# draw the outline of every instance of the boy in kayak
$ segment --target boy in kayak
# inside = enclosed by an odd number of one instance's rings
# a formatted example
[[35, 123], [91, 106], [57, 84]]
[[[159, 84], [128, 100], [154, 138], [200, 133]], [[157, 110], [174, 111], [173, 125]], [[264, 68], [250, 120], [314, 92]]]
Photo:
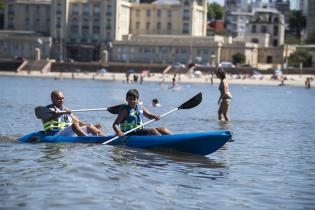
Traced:
[[[52, 103], [46, 107], [50, 114], [45, 116], [40, 117], [44, 126], [44, 130], [47, 135], [56, 136], [86, 136], [90, 134], [93, 135], [99, 135], [106, 136], [100, 129], [102, 127], [98, 124], [94, 125], [85, 123], [77, 118], [76, 116], [71, 113], [71, 110], [63, 107], [64, 101], [64, 95], [60, 90], [55, 90], [51, 92], [51, 99]], [[58, 113], [61, 111], [66, 111], [66, 113]]]
[[[143, 115], [149, 119], [161, 120], [159, 115], [155, 115], [151, 113], [144, 107], [139, 104], [139, 92], [135, 89], [130, 89], [126, 95], [126, 100], [128, 104], [122, 107], [117, 117], [112, 126], [118, 137], [119, 136], [123, 136], [125, 131], [126, 132], [143, 124]], [[167, 135], [171, 133], [167, 128], [156, 128], [146, 129], [140, 126], [140, 128], [130, 133], [129, 135]]]

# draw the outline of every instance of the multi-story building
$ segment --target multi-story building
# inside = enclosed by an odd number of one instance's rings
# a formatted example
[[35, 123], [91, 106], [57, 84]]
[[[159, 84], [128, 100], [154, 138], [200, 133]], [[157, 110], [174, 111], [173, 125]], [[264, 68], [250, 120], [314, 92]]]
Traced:
[[296, 0], [296, 9], [302, 12], [303, 15], [306, 15], [307, 13], [308, 4], [308, 0]]
[[5, 18], [5, 24], [4, 28], [8, 30], [29, 30], [39, 32], [48, 35], [50, 34], [50, 28], [51, 18], [50, 14], [51, 6], [50, 8], [51, 0], [43, 0], [39, 1], [33, 0], [11, 0], [6, 2], [5, 10], [4, 14]]
[[236, 11], [247, 11], [248, 9], [248, 4], [247, 0], [225, 0], [224, 7], [224, 12], [227, 13], [225, 12]]
[[290, 0], [276, 0], [275, 3], [275, 8], [279, 11], [284, 15], [284, 19], [287, 26], [289, 21], [290, 4]]
[[[313, 0], [308, 0], [308, 5], [306, 19], [307, 24], [306, 27], [306, 37], [308, 37], [311, 33], [312, 32], [315, 30], [315, 2]], [[311, 2], [312, 1], [312, 4]]]
[[41, 1], [31, 0], [9, 0], [7, 4], [5, 12], [6, 16], [5, 24], [5, 29], [10, 30], [29, 30], [52, 36], [52, 57], [61, 60], [68, 58], [83, 61], [98, 60], [105, 49], [111, 54], [112, 42], [121, 40], [123, 35], [131, 34], [163, 34], [180, 35], [184, 34], [194, 36], [206, 36], [207, 26], [207, 0], [180, 0], [179, 2], [171, 4], [159, 4], [158, 1], [151, 4], [147, 4], [131, 3], [127, 0], [45, 0]]
[[182, 0], [177, 4], [160, 4], [156, 3], [152, 4], [132, 4], [131, 8], [131, 12], [130, 23], [131, 21], [130, 30], [130, 34], [157, 34], [180, 35], [184, 34], [194, 36], [206, 36], [207, 30], [207, 0], [200, 1]]
[[[250, 32], [250, 33], [259, 35], [260, 34], [269, 34], [270, 44], [268, 45], [276, 47], [281, 46], [282, 46], [284, 42], [285, 28], [284, 16], [278, 11], [274, 9], [266, 9], [260, 8], [262, 9], [256, 9], [253, 11], [253, 15], [248, 25]], [[253, 42], [255, 42], [254, 40], [253, 38]]]
[[252, 13], [248, 12], [237, 11], [233, 12], [233, 11], [229, 13], [229, 14], [225, 19], [226, 26], [226, 30], [230, 32], [230, 33], [233, 37], [237, 37], [243, 39], [245, 38], [247, 31], [247, 26], [252, 16]]
[[224, 21], [226, 30], [234, 37], [243, 36], [246, 31], [246, 25], [248, 22], [248, 5], [247, 0], [225, 0], [224, 9]]
[[100, 59], [100, 53], [101, 49], [109, 48], [111, 40], [120, 40], [123, 34], [129, 34], [130, 12], [130, 3], [125, 0], [87, 0], [83, 1], [79, 0], [52, 0], [51, 9], [51, 35], [53, 39], [52, 56], [57, 57], [61, 60], [67, 57], [77, 60], [85, 61], [96, 60]]

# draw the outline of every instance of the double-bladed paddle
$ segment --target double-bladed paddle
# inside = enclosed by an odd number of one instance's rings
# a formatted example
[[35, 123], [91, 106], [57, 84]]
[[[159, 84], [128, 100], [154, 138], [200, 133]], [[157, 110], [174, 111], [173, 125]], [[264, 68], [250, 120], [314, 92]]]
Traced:
[[[44, 106], [39, 106], [35, 108], [35, 114], [38, 119], [44, 119], [52, 117], [55, 112], [51, 110], [51, 109]], [[83, 109], [71, 110], [71, 112], [78, 112], [95, 111], [107, 111], [113, 114], [118, 114], [120, 109], [122, 108], [120, 107], [124, 105], [123, 104], [119, 104], [121, 105], [118, 105], [106, 108], [102, 108], [88, 109]], [[68, 112], [66, 111], [61, 111], [56, 113], [65, 114]]]
[[[199, 93], [184, 103], [170, 111], [161, 115], [160, 118], [161, 118], [167, 115], [180, 109], [188, 109], [193, 108], [200, 104], [202, 100], [202, 94], [201, 92]], [[143, 126], [148, 124], [156, 120], [154, 119], [151, 120], [134, 128], [124, 133], [124, 135], [128, 134], [138, 129]], [[115, 140], [119, 138], [119, 136], [115, 136], [115, 137], [107, 141], [103, 142], [103, 144], [108, 144]]]

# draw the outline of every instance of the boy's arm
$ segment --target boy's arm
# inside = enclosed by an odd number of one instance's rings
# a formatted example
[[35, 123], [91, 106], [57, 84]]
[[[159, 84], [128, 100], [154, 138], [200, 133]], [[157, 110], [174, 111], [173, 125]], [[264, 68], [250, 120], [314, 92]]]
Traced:
[[142, 107], [143, 112], [144, 116], [148, 118], [149, 119], [151, 119], [160, 120], [160, 116], [159, 115], [155, 115], [151, 113], [144, 107]]
[[123, 121], [126, 117], [128, 113], [127, 110], [123, 110], [121, 111], [120, 111], [117, 117], [112, 126], [112, 127], [115, 132], [117, 136], [122, 136], [125, 134], [120, 130], [119, 126]]

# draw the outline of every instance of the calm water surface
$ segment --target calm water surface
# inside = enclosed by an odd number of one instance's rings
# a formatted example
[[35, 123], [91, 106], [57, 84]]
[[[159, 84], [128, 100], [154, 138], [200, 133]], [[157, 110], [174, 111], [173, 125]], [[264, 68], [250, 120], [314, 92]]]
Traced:
[[[132, 84], [128, 85], [118, 82], [79, 80], [55, 80], [51, 79], [0, 77], [0, 209], [170, 209], [315, 209], [315, 203], [315, 88], [308, 90], [302, 87], [278, 87], [230, 85], [233, 96], [231, 116], [232, 122], [227, 124], [221, 123], [216, 120], [218, 89], [217, 85], [212, 86], [204, 84], [182, 84], [180, 91], [172, 91], [156, 83]], [[49, 104], [51, 90], [60, 88], [65, 94], [65, 104], [72, 109], [107, 107], [121, 103], [129, 87], [139, 89], [143, 103], [153, 112], [162, 114], [181, 104], [200, 91], [203, 93], [203, 101], [198, 107], [188, 110], [180, 110], [151, 125], [169, 127], [174, 133], [227, 129], [233, 132], [235, 141], [227, 143], [222, 149], [208, 156], [203, 156], [163, 153], [156, 151], [133, 149], [91, 144], [25, 144], [17, 142], [16, 138], [27, 133], [41, 129], [41, 122], [34, 117], [34, 106]], [[115, 116], [107, 112], [88, 112], [76, 114], [85, 121], [102, 123], [106, 132], [112, 132], [110, 128]], [[154, 109], [149, 105], [153, 97], [158, 98], [162, 106]]]

